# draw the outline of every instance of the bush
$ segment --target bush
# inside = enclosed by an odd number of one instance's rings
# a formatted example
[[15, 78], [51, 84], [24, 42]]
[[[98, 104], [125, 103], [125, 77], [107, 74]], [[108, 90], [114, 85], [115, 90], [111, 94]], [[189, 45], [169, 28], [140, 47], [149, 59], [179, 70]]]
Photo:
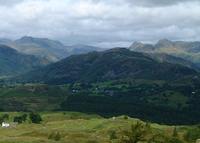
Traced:
[[27, 120], [27, 116], [29, 115], [25, 114], [21, 115], [23, 116], [15, 116], [13, 120], [15, 122], [20, 123], [18, 124], [25, 122]]
[[118, 139], [117, 138], [116, 131], [111, 131], [110, 134], [110, 140]]
[[3, 118], [1, 116], [0, 119], [0, 123], [1, 125], [3, 121], [4, 122]]
[[137, 122], [137, 123], [131, 126], [131, 130], [129, 131], [125, 131], [123, 136], [121, 140], [121, 143], [137, 143], [141, 141], [144, 141], [147, 134], [149, 130], [150, 129], [146, 127], [143, 123], [139, 122]]
[[41, 116], [37, 113], [32, 112], [32, 114], [31, 112], [29, 116], [32, 123], [40, 124], [42, 120]]
[[9, 120], [9, 114], [5, 114], [2, 116], [3, 120]]
[[53, 132], [49, 135], [48, 139], [55, 140], [56, 141], [60, 141], [62, 137], [61, 136], [60, 132]]
[[0, 124], [2, 124], [2, 122], [6, 121], [4, 120], [9, 120], [9, 115], [7, 114], [5, 114], [1, 116], [0, 119]]
[[184, 136], [184, 138], [186, 141], [195, 142], [196, 140], [196, 139], [200, 138], [200, 128], [196, 128], [188, 130]]
[[127, 116], [122, 117], [126, 120], [130, 117]]
[[16, 116], [15, 118], [14, 116], [13, 122], [15, 122], [21, 124], [23, 122], [23, 118], [20, 116]]
[[178, 136], [177, 128], [175, 127], [173, 131], [173, 135], [171, 136], [176, 137]]
[[25, 122], [27, 119], [28, 115], [27, 114], [23, 114], [22, 117], [23, 121]]
[[184, 142], [177, 138], [172, 138], [170, 139], [169, 140], [167, 143], [182, 143]]

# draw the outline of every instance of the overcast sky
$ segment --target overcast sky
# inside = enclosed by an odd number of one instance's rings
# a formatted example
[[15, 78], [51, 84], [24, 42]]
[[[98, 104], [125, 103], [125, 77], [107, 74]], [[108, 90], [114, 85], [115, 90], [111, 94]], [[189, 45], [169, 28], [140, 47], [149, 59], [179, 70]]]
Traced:
[[126, 46], [135, 41], [143, 41], [154, 42], [165, 37], [171, 40], [200, 40], [200, 0], [0, 0], [0, 38], [7, 38], [16, 39], [24, 35], [38, 37], [45, 37], [63, 41], [64, 42], [70, 44], [90, 44], [110, 47], [111, 46]]

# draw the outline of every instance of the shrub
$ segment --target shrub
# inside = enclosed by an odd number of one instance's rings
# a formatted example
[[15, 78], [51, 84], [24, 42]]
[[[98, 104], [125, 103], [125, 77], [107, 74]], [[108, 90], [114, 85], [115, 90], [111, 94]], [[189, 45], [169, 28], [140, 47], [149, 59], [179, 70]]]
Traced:
[[27, 116], [29, 115], [26, 114], [21, 115], [23, 116], [15, 116], [13, 120], [13, 122], [21, 123], [26, 121], [27, 120]]
[[130, 117], [127, 116], [122, 117], [126, 120]]
[[171, 136], [176, 137], [178, 136], [177, 128], [175, 127], [173, 131], [173, 135]]
[[2, 116], [3, 120], [9, 120], [9, 114], [5, 114]]
[[118, 139], [117, 138], [116, 131], [111, 131], [110, 134], [110, 140]]
[[62, 137], [61, 136], [60, 132], [53, 132], [49, 135], [48, 139], [55, 140], [56, 141], [60, 141]]
[[23, 121], [25, 122], [27, 119], [28, 115], [27, 114], [23, 114], [22, 117]]
[[170, 138], [168, 142], [167, 140], [167, 143], [182, 143], [184, 142], [177, 138], [172, 137], [174, 138]]
[[20, 124], [23, 122], [23, 118], [20, 116], [15, 116], [13, 120], [13, 122], [16, 122]]
[[3, 121], [4, 122], [3, 118], [1, 116], [0, 119], [0, 123], [1, 125]]
[[129, 131], [125, 131], [123, 136], [121, 140], [121, 143], [138, 143], [140, 141], [144, 141], [145, 139], [146, 133], [147, 135], [148, 130], [144, 124], [140, 122], [137, 122], [137, 123], [131, 126], [131, 130]]
[[184, 136], [184, 138], [186, 141], [195, 142], [196, 140], [196, 139], [200, 138], [200, 129], [198, 128], [193, 128], [195, 129], [191, 129], [186, 132]]
[[33, 123], [39, 124], [42, 120], [41, 116], [37, 113], [32, 112], [32, 114], [31, 112], [29, 116], [30, 118], [30, 119], [32, 122]]

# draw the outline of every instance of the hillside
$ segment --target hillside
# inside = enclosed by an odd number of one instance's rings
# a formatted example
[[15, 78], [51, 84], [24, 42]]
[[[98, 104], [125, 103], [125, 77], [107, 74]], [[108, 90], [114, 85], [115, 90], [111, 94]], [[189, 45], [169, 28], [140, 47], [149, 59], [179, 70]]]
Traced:
[[29, 55], [22, 54], [13, 49], [9, 47], [4, 45], [0, 45], [0, 67], [1, 65], [0, 72], [0, 76], [8, 76], [12, 75], [21, 74], [42, 66], [46, 65], [48, 62], [46, 60], [37, 58], [33, 56]]
[[31, 82], [39, 82], [51, 84], [61, 84], [81, 81], [84, 82], [93, 82], [104, 81], [129, 78], [130, 79], [142, 79], [165, 80], [173, 80], [181, 78], [185, 76], [192, 76], [196, 74], [196, 71], [187, 67], [176, 64], [172, 64], [165, 62], [159, 62], [144, 54], [130, 51], [124, 48], [117, 48], [109, 50], [102, 52], [93, 52], [86, 54], [71, 56], [54, 64], [45, 67], [35, 71], [29, 72], [29, 73], [18, 78], [20, 81]]
[[[53, 64], [48, 65], [18, 76], [1, 80], [2, 87], [0, 89], [1, 100], [0, 109], [3, 111], [28, 111], [32, 110], [43, 111], [61, 110], [68, 111], [76, 111], [88, 113], [97, 113], [104, 116], [111, 116], [124, 114], [142, 119], [161, 123], [176, 124], [191, 124], [198, 123], [200, 118], [199, 109], [199, 91], [200, 80], [198, 72], [194, 69], [178, 64], [180, 60], [182, 64], [182, 59], [177, 58], [173, 58], [173, 56], [165, 57], [156, 55], [156, 58], [149, 54], [134, 52], [124, 48], [116, 48], [101, 52], [93, 52], [86, 54], [71, 56]], [[27, 86], [23, 83], [34, 83]], [[37, 83], [44, 83], [48, 85], [42, 85]], [[173, 61], [177, 61], [176, 65]], [[5, 104], [9, 101], [9, 105]], [[19, 85], [23, 82], [22, 86]]]
[[[111, 143], [109, 142], [118, 143], [126, 143], [129, 141], [134, 140], [143, 141], [143, 143], [194, 143], [200, 136], [198, 125], [194, 126], [172, 126], [162, 125], [154, 123], [144, 122], [138, 119], [127, 117], [129, 116], [119, 116], [111, 118], [104, 118], [98, 115], [94, 114], [86, 114], [75, 112], [46, 112], [40, 114], [43, 120], [41, 124], [36, 124], [30, 123], [29, 119], [26, 121], [13, 127], [5, 129], [0, 127], [0, 143], [63, 143], [67, 142], [72, 143]], [[13, 118], [17, 116], [21, 116], [24, 114], [28, 115], [30, 113], [18, 113], [8, 112], [9, 118], [5, 122], [12, 122]], [[5, 113], [1, 113], [2, 117]]]
[[177, 64], [188, 67], [189, 68], [196, 69], [194, 70], [199, 71], [200, 69], [199, 65], [192, 62], [188, 60], [178, 57], [163, 53], [148, 53], [144, 52], [148, 55], [146, 56], [149, 56], [155, 60], [162, 63], [167, 63], [165, 62], [173, 64]]
[[175, 56], [182, 58], [183, 58], [196, 64], [197, 65], [199, 65], [200, 61], [200, 42], [195, 42], [177, 41], [172, 41], [165, 39], [161, 39], [163, 40], [159, 40], [156, 44], [144, 44], [140, 42], [135, 42], [128, 48], [131, 49], [133, 51], [143, 52], [150, 53], [163, 53]]
[[103, 49], [97, 47], [85, 45], [77, 45], [67, 46], [62, 43], [58, 41], [45, 38], [38, 38], [26, 36], [23, 37], [14, 41], [6, 39], [0, 39], [0, 43], [11, 47], [22, 53], [26, 54], [33, 55], [40, 58], [44, 58], [50, 62], [55, 62], [67, 57], [71, 55], [77, 54], [86, 53], [93, 51], [98, 51]]

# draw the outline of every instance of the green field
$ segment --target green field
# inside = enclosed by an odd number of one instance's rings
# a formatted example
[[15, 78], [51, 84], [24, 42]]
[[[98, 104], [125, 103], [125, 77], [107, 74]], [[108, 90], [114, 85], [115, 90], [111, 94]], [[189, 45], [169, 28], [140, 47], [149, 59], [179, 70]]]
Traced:
[[[113, 118], [104, 118], [98, 115], [89, 115], [81, 113], [73, 112], [44, 112], [39, 114], [41, 115], [43, 120], [40, 124], [34, 124], [29, 121], [9, 128], [4, 128], [0, 127], [0, 143], [135, 143], [133, 142], [126, 142], [122, 140], [126, 135], [127, 131], [130, 135], [131, 125], [135, 124], [139, 121], [145, 126], [148, 126], [148, 133], [141, 132], [145, 135], [142, 135], [144, 139], [143, 143], [147, 143], [147, 139], [156, 138], [159, 142], [151, 142], [154, 143], [187, 143], [191, 143], [195, 142], [196, 138], [200, 137], [200, 134], [196, 133], [196, 134], [192, 136], [189, 133], [188, 136], [189, 136], [187, 142], [185, 139], [186, 134], [188, 130], [192, 130], [199, 129], [198, 126], [177, 126], [176, 128], [177, 134], [174, 138], [174, 126], [169, 126], [150, 123], [145, 123], [137, 119], [126, 117], [128, 116], [121, 116]], [[6, 113], [9, 114], [9, 121], [6, 122], [12, 122], [13, 117], [23, 113], [11, 112], [13, 113]], [[133, 130], [132, 134], [133, 134], [139, 130]], [[4, 112], [0, 114], [5, 114]]]

